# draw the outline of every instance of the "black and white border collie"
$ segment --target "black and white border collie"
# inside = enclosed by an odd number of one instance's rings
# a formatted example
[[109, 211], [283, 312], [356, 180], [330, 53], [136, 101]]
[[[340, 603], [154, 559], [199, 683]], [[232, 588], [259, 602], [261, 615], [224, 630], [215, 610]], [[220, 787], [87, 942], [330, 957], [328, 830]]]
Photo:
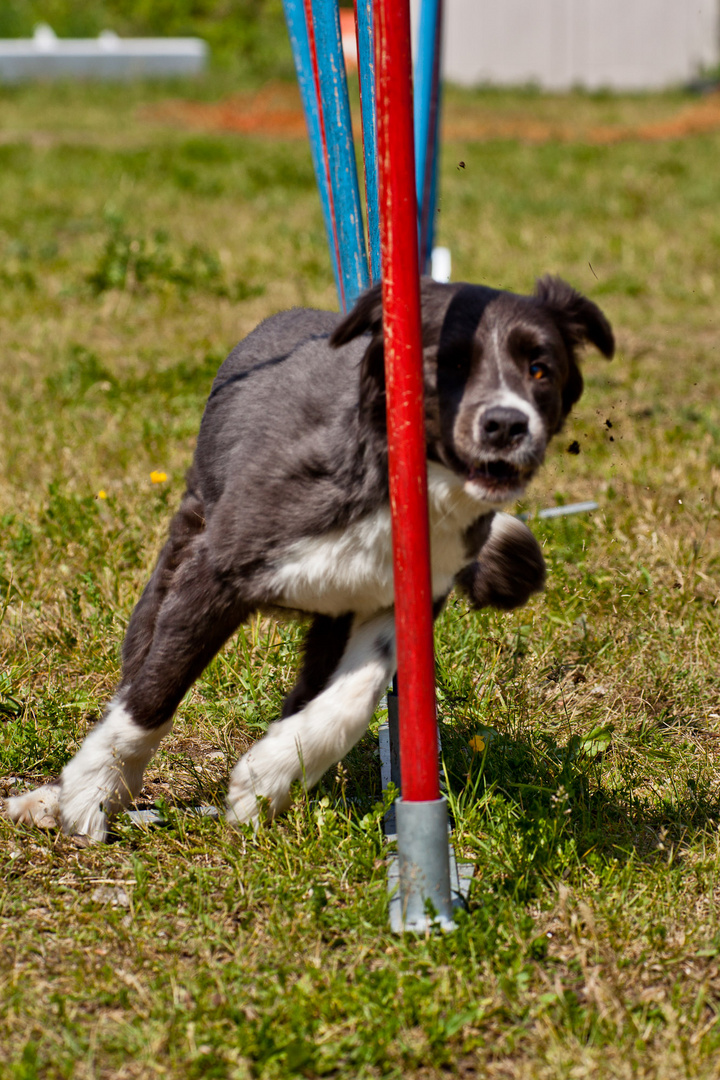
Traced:
[[[233, 350], [218, 372], [204, 414], [186, 491], [150, 580], [131, 617], [123, 647], [122, 682], [103, 716], [56, 782], [6, 801], [6, 813], [16, 822], [60, 825], [65, 832], [104, 839], [110, 818], [139, 795], [146, 766], [166, 734], [183, 696], [238, 625], [259, 610], [311, 615], [300, 678], [284, 703], [282, 717], [234, 766], [228, 794], [228, 819], [243, 823], [287, 808], [293, 780], [310, 787], [360, 739], [395, 668], [392, 558], [388, 482], [381, 291], [376, 286], [362, 296], [348, 316], [300, 308], [268, 318]], [[517, 607], [544, 584], [544, 565], [539, 546], [525, 526], [498, 509], [521, 496], [583, 387], [576, 351], [588, 341], [609, 358], [615, 349], [611, 326], [597, 306], [558, 278], [544, 277], [531, 297], [469, 284], [422, 283], [422, 322], [433, 599], [437, 613], [455, 583], [475, 606]]]

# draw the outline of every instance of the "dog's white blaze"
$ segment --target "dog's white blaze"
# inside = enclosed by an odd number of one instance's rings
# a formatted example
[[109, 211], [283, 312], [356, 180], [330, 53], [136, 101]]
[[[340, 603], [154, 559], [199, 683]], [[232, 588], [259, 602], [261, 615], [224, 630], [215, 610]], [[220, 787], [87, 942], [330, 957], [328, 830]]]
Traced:
[[528, 417], [530, 435], [535, 439], [544, 439], [545, 435], [543, 420], [540, 414], [531, 403], [509, 388], [504, 368], [500, 358], [501, 353], [500, 330], [496, 327], [492, 330], [493, 348], [490, 353], [494, 359], [498, 382], [502, 390], [494, 396], [491, 401], [486, 402], [486, 406], [495, 406], [518, 409]]
[[66, 833], [85, 835], [98, 840], [105, 839], [108, 815], [128, 805], [141, 789], [144, 770], [164, 735], [171, 729], [172, 720], [153, 730], [146, 730], [135, 723], [120, 699], [115, 699], [109, 706], [106, 716], [88, 735], [77, 754], [64, 768], [60, 781], [61, 787], [59, 803], [61, 826]]
[[507, 382], [501, 361], [500, 362], [501, 349], [500, 336], [498, 327], [494, 327], [492, 333], [492, 339], [493, 347], [491, 355], [493, 356], [498, 380], [499, 384], [503, 389], [507, 389]]
[[362, 736], [377, 704], [395, 669], [394, 618], [392, 613], [385, 613], [365, 621], [356, 618], [344, 655], [327, 688], [297, 713], [270, 726], [266, 735], [247, 752], [234, 768], [228, 792], [228, 820], [239, 822], [255, 820], [259, 815], [258, 798], [266, 799], [270, 816], [274, 816], [289, 805], [291, 783], [301, 779], [306, 789], [312, 787], [332, 764], [340, 760]]
[[[284, 605], [331, 615], [338, 615], [350, 610], [367, 615], [394, 603], [391, 524], [389, 507], [385, 506], [348, 527], [298, 541], [287, 549], [272, 581]], [[467, 482], [440, 464], [428, 463], [428, 489], [433, 597], [438, 598], [448, 591], [455, 575], [468, 560], [463, 541], [464, 530], [479, 516], [495, 508], [483, 501]]]

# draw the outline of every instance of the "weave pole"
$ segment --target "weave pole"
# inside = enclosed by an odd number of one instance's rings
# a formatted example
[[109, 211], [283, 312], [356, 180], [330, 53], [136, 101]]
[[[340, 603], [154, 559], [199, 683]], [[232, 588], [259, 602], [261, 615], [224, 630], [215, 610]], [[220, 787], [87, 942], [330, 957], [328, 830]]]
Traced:
[[414, 99], [415, 161], [417, 188], [419, 248], [421, 273], [430, 273], [435, 229], [439, 129], [441, 102], [441, 82], [440, 77], [443, 17], [443, 0], [422, 0], [420, 8], [417, 55], [415, 65]]
[[403, 928], [420, 932], [435, 924], [450, 929], [453, 925], [450, 885], [447, 802], [440, 795], [434, 667], [432, 602], [425, 437], [417, 211], [414, 154], [409, 0], [374, 0], [377, 89], [377, 127], [384, 340], [387, 396], [388, 447], [398, 668], [402, 796], [396, 803], [399, 872]]
[[[381, 278], [376, 124], [376, 93], [373, 0], [354, 0], [361, 105], [370, 274], [366, 252], [340, 26], [338, 0], [282, 0], [300, 88], [341, 310], [347, 311], [361, 291]], [[421, 0], [415, 78], [414, 109], [418, 231], [421, 273], [430, 273], [435, 227], [439, 123], [441, 99], [440, 72], [443, 0]]]
[[[414, 135], [418, 225], [419, 263], [421, 273], [430, 273], [434, 239], [438, 181], [438, 150], [441, 104], [441, 81], [440, 77], [443, 16], [443, 0], [422, 0], [420, 5], [417, 50], [414, 78]], [[362, 121], [368, 231], [372, 281], [380, 280], [380, 269], [376, 141], [375, 64], [372, 0], [355, 0], [356, 29]]]
[[[418, 147], [420, 187], [416, 193], [409, 0], [355, 0], [370, 258], [373, 282], [382, 276], [387, 396], [389, 472], [400, 696], [401, 798], [396, 801], [399, 895], [390, 901], [392, 928], [423, 932], [433, 926], [453, 929], [447, 804], [440, 794], [434, 674], [432, 600], [425, 444], [418, 242], [432, 243], [436, 173], [441, 0], [424, 0], [418, 66], [420, 140]], [[346, 311], [369, 278], [362, 226], [338, 14], [337, 0], [283, 0], [306, 116], [341, 308]], [[429, 249], [422, 251], [423, 269], [428, 261]]]
[[306, 14], [302, 0], [284, 0], [284, 9], [308, 133], [314, 168], [338, 294], [342, 293], [339, 260], [339, 249], [333, 217], [330, 188], [330, 176], [327, 156], [324, 152], [324, 140], [321, 133], [321, 111], [318, 80], [312, 58]]
[[284, 7], [312, 150], [314, 168], [321, 199], [341, 310], [348, 311], [357, 297], [370, 283], [352, 130], [345, 65], [343, 57], [338, 5], [336, 0], [283, 0]]
[[362, 120], [362, 130], [368, 239], [372, 283], [380, 282], [381, 272], [377, 148], [375, 50], [372, 5], [373, 0], [355, 0], [355, 13], [359, 84]]

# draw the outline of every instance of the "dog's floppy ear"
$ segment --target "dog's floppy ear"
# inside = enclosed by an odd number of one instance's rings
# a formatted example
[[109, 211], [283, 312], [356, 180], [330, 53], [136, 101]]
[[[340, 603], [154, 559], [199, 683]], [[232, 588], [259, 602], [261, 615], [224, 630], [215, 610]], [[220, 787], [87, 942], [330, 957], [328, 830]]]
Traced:
[[550, 310], [558, 320], [561, 331], [574, 347], [587, 343], [593, 344], [606, 358], [611, 358], [614, 353], [615, 344], [612, 329], [604, 314], [596, 304], [574, 289], [566, 282], [558, 277], [547, 275], [537, 280], [535, 295], [542, 305]]
[[583, 381], [575, 354], [576, 349], [587, 343], [593, 344], [608, 359], [613, 356], [615, 348], [614, 335], [609, 322], [598, 306], [559, 277], [547, 275], [537, 280], [535, 295], [540, 304], [549, 311], [556, 321], [568, 349], [571, 365], [567, 382], [563, 392], [563, 410], [566, 415], [582, 393]]
[[379, 282], [360, 295], [352, 309], [338, 325], [333, 332], [330, 338], [331, 346], [338, 347], [367, 332], [378, 333], [382, 324], [382, 288]]
[[351, 311], [337, 326], [330, 337], [330, 346], [339, 347], [366, 333], [371, 332], [372, 336], [362, 360], [360, 370], [360, 406], [362, 411], [371, 414], [378, 425], [384, 428], [385, 420], [385, 389], [384, 346], [382, 320], [382, 286], [378, 283], [366, 291], [359, 297]]
[[[372, 335], [362, 360], [360, 372], [360, 405], [364, 411], [370, 410], [381, 425], [385, 425], [385, 379], [382, 286], [378, 283], [362, 294], [351, 311], [338, 324], [329, 339], [331, 347], [339, 347], [366, 333]], [[435, 282], [428, 276], [421, 279], [420, 288], [423, 348], [437, 346], [446, 311], [457, 288]]]

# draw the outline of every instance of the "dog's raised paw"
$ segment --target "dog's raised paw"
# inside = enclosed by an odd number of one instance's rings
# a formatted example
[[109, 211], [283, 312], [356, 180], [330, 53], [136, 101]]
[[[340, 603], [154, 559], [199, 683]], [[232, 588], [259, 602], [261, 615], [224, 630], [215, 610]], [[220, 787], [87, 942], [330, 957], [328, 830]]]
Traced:
[[33, 825], [40, 828], [49, 829], [57, 828], [60, 822], [59, 798], [60, 794], [60, 784], [50, 784], [18, 796], [10, 797], [4, 801], [4, 812], [15, 824]]

